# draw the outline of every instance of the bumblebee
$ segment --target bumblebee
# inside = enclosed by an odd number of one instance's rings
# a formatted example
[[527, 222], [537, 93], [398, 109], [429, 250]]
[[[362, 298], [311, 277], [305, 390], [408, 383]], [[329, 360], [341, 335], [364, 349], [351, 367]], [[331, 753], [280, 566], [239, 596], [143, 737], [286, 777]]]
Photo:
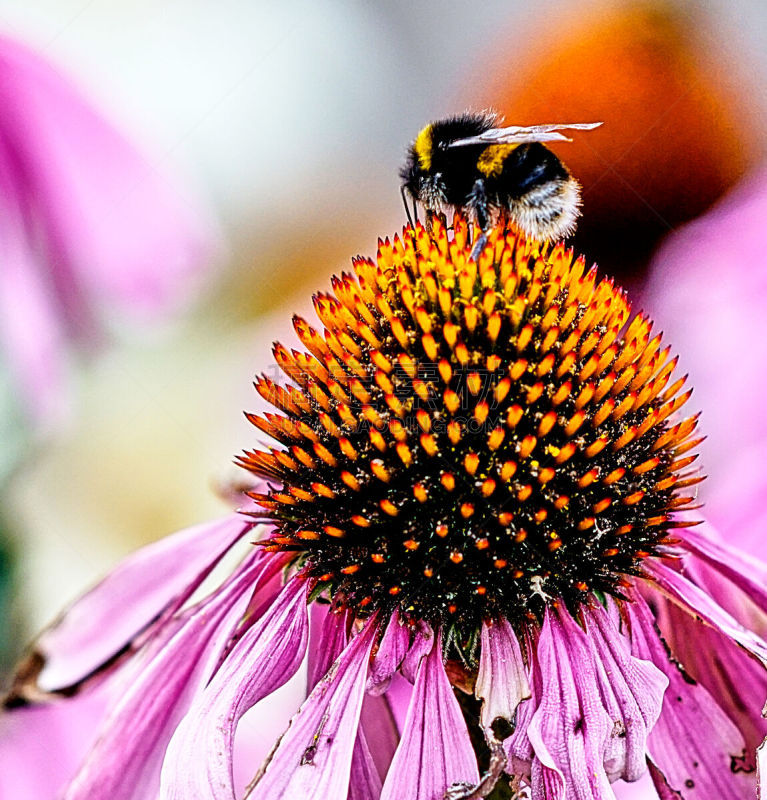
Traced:
[[409, 148], [406, 162], [400, 171], [402, 196], [409, 219], [412, 223], [406, 195], [412, 199], [415, 216], [418, 202], [424, 207], [428, 221], [434, 213], [449, 208], [466, 211], [476, 222], [482, 232], [480, 239], [484, 245], [484, 233], [499, 215], [504, 215], [526, 234], [541, 241], [559, 240], [573, 232], [580, 209], [580, 186], [557, 156], [542, 143], [552, 141], [571, 141], [559, 131], [566, 129], [590, 130], [603, 123], [558, 124], [499, 127], [501, 121], [494, 112], [466, 113], [434, 122], [422, 129]]

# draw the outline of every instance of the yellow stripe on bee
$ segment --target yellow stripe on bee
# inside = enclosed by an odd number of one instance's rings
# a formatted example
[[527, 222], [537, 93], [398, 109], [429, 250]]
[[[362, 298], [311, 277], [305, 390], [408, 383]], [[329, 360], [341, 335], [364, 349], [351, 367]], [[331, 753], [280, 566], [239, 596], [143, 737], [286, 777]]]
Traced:
[[505, 160], [508, 156], [518, 145], [516, 144], [497, 144], [486, 147], [481, 153], [477, 162], [477, 167], [478, 171], [487, 177], [496, 177], [501, 174]]
[[416, 139], [414, 145], [414, 150], [422, 170], [427, 171], [431, 169], [432, 153], [432, 135], [433, 125], [429, 124], [421, 130]]

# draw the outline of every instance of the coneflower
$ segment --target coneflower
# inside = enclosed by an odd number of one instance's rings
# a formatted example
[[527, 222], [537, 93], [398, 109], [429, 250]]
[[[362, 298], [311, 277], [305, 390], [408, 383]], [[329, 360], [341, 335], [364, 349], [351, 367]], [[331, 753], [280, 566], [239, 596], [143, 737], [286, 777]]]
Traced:
[[557, 598], [574, 612], [596, 591], [621, 596], [632, 575], [644, 575], [643, 561], [668, 543], [668, 530], [688, 523], [673, 522], [670, 514], [693, 500], [682, 491], [703, 479], [684, 470], [694, 462], [696, 416], [677, 421], [674, 417], [691, 393], [679, 394], [685, 378], [670, 382], [676, 363], [644, 315], [632, 318], [626, 296], [560, 245], [544, 256], [535, 242], [506, 238], [499, 228], [477, 263], [466, 258], [466, 226], [457, 218], [453, 240], [438, 223], [430, 236], [420, 227], [416, 237], [380, 243], [377, 261], [357, 260], [352, 274], [333, 279], [334, 295], [316, 295], [315, 308], [326, 335], [295, 317], [294, 328], [309, 354], [274, 347], [275, 360], [297, 388], [282, 387], [264, 376], [256, 389], [282, 413], [249, 419], [283, 447], [245, 454], [242, 464], [277, 487], [268, 493], [252, 495], [276, 524], [266, 549], [299, 551], [305, 573], [326, 587], [329, 596], [360, 616], [397, 609], [404, 621], [446, 627], [460, 654], [469, 654], [483, 621], [502, 617], [516, 626], [541, 617], [548, 598]]
[[[649, 769], [661, 798], [752, 798], [756, 748], [766, 728], [759, 715], [767, 689], [767, 646], [757, 633], [767, 612], [767, 592], [708, 528], [694, 529], [696, 418], [680, 415], [690, 392], [675, 374], [676, 362], [646, 316], [633, 314], [624, 293], [561, 245], [550, 250], [499, 224], [475, 262], [469, 228], [459, 216], [448, 230], [442, 220], [380, 243], [376, 261], [360, 259], [314, 301], [321, 328], [296, 317], [294, 327], [307, 352], [273, 349], [286, 381], [258, 378], [257, 389], [278, 411], [249, 418], [274, 444], [244, 453], [239, 461], [262, 481], [246, 514], [157, 544], [89, 594], [40, 639], [7, 702], [15, 706], [90, 685], [108, 662], [125, 675], [95, 744], [65, 798], [239, 798], [231, 770], [237, 723], [245, 712], [293, 676], [309, 647], [309, 695], [245, 792], [254, 798], [454, 800], [476, 798], [613, 798], [612, 782], [638, 780]], [[220, 588], [191, 607], [187, 600], [221, 554], [264, 522], [268, 527], [244, 562]], [[707, 646], [716, 641], [716, 659], [686, 658], [698, 637]], [[318, 617], [310, 641], [307, 604]], [[166, 580], [153, 571], [174, 564]]]

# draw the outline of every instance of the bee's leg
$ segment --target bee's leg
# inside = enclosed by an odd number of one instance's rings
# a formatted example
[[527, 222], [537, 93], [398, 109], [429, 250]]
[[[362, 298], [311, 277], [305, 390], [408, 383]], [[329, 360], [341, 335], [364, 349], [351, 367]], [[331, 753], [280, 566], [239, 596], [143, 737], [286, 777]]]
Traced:
[[470, 257], [470, 259], [476, 261], [480, 253], [482, 252], [488, 241], [487, 235], [484, 230], [481, 230], [479, 234], [475, 240]]
[[469, 208], [473, 211], [476, 221], [476, 225], [480, 232], [477, 237], [475, 230], [475, 240], [471, 255], [472, 260], [476, 260], [478, 256], [482, 251], [487, 243], [486, 231], [489, 226], [489, 209], [484, 180], [479, 177], [475, 182], [472, 189], [469, 200]]

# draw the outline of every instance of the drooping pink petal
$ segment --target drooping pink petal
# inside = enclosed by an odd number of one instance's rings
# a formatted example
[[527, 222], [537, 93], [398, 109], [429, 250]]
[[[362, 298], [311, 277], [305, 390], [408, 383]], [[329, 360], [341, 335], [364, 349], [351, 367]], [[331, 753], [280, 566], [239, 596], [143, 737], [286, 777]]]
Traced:
[[723, 800], [744, 800], [754, 796], [754, 780], [742, 772], [734, 772], [744, 755], [744, 741], [738, 730], [703, 686], [694, 682], [671, 660], [655, 629], [653, 617], [645, 601], [639, 595], [625, 606], [629, 619], [633, 654], [652, 662], [670, 679], [661, 714], [648, 739], [648, 753], [671, 791], [679, 792], [685, 800], [709, 800], [713, 797]]
[[266, 576], [259, 585], [259, 591], [254, 593], [245, 613], [243, 622], [240, 627], [239, 634], [245, 628], [262, 617], [272, 604], [275, 597], [281, 590], [285, 582], [285, 571], [286, 565], [291, 559], [291, 555], [287, 553], [271, 553], [270, 560], [273, 566], [269, 571], [273, 573], [267, 580]]
[[754, 768], [756, 750], [767, 733], [767, 721], [759, 714], [767, 698], [767, 670], [725, 635], [710, 626], [702, 625], [685, 611], [656, 591], [645, 593], [653, 604], [657, 626], [676, 660], [684, 666], [685, 671], [706, 688], [724, 712], [736, 726], [745, 740], [746, 752], [742, 766], [745, 770]]
[[610, 736], [605, 757], [605, 770], [611, 782], [621, 778], [628, 781], [636, 781], [646, 770], [646, 758], [647, 738], [660, 714], [668, 679], [652, 662], [632, 657], [629, 641], [617, 629], [602, 605], [591, 605], [583, 608], [583, 616], [587, 635], [597, 654], [598, 678], [604, 706], [613, 721], [613, 730]]
[[527, 665], [527, 680], [530, 693], [530, 698], [521, 702], [516, 712], [515, 725], [512, 735], [503, 742], [508, 758], [507, 772], [523, 777], [529, 781], [531, 765], [535, 754], [527, 734], [529, 724], [538, 706], [538, 699], [541, 694], [541, 680], [540, 671], [537, 666], [537, 661], [533, 655], [537, 646], [534, 642], [534, 633], [529, 627], [525, 634], [525, 649]]
[[[352, 761], [349, 794], [358, 800], [379, 797], [382, 782], [381, 775], [385, 775], [398, 741], [396, 726], [385, 698], [365, 695], [363, 702]], [[349, 626], [347, 613], [334, 613], [329, 606], [314, 603], [310, 610], [311, 628], [308, 654], [307, 685], [310, 693], [325, 675], [348, 642]]]
[[307, 685], [307, 692], [311, 692], [327, 672], [348, 643], [349, 626], [348, 613], [344, 611], [340, 613], [333, 610], [327, 605], [321, 605], [315, 602], [310, 607], [310, 632], [308, 654]]
[[434, 639], [434, 633], [430, 626], [425, 622], [422, 621], [418, 623], [413, 636], [413, 640], [401, 664], [401, 674], [411, 683], [415, 682], [418, 669], [422, 660], [432, 650]]
[[107, 684], [101, 684], [92, 691], [85, 691], [76, 697], [39, 706], [22, 708], [0, 714], [0, 797], [18, 800], [58, 800], [92, 745], [100, 721], [103, 717], [108, 700]]
[[367, 743], [367, 739], [361, 727], [358, 731], [354, 747], [352, 762], [351, 766], [347, 800], [378, 800], [380, 796], [382, 781], [374, 760]]
[[[382, 782], [386, 775], [399, 742], [399, 731], [391, 705], [390, 694], [378, 696], [366, 694], [363, 703], [360, 722], [360, 734], [365, 736], [365, 741]], [[412, 687], [403, 679], [408, 688]]]
[[547, 607], [537, 649], [537, 659], [542, 679], [542, 689], [539, 704], [527, 729], [527, 734], [535, 752], [532, 771], [532, 800], [547, 800], [567, 796], [568, 800], [613, 800], [614, 796], [603, 766], [606, 750], [615, 725], [604, 707], [601, 695], [599, 670], [587, 636], [565, 610], [554, 611]]
[[767, 565], [752, 555], [746, 556], [741, 551], [728, 547], [719, 539], [711, 526], [704, 524], [697, 528], [681, 529], [679, 533], [685, 547], [717, 572], [724, 576], [743, 592], [758, 608], [767, 614]]
[[317, 685], [294, 717], [267, 764], [255, 781], [251, 791], [257, 800], [279, 800], [290, 797], [315, 798], [325, 800], [347, 800], [352, 761], [367, 675], [368, 661], [377, 631], [376, 619], [371, 619], [357, 636], [353, 638], [341, 655]]
[[396, 672], [393, 677], [390, 685], [385, 695], [388, 704], [390, 708], [398, 730], [401, 733], [404, 729], [405, 723], [413, 692], [413, 685], [400, 672]]
[[477, 784], [479, 777], [475, 755], [461, 711], [450, 684], [442, 660], [442, 648], [439, 636], [431, 636], [432, 647], [427, 655], [420, 660], [412, 696], [400, 744], [395, 754], [381, 794], [381, 800], [432, 800], [443, 797], [447, 789], [456, 783]]
[[498, 718], [504, 719], [510, 724], [514, 722], [518, 705], [531, 695], [526, 669], [517, 637], [508, 621], [504, 618], [490, 623], [484, 621], [481, 630], [481, 652], [475, 692], [476, 696], [482, 700], [481, 723], [487, 737], [492, 736], [492, 724]]
[[392, 677], [400, 665], [408, 650], [409, 642], [409, 630], [400, 618], [396, 610], [390, 618], [372, 663], [367, 689], [369, 694], [381, 694], [387, 690], [391, 682]]
[[531, 720], [537, 708], [537, 697], [535, 689], [531, 687], [531, 697], [521, 703], [517, 713], [515, 729], [511, 736], [504, 741], [504, 748], [506, 752], [508, 761], [507, 772], [516, 776], [521, 777], [529, 781], [531, 773], [531, 767], [535, 754], [534, 750], [528, 736], [528, 728]]
[[238, 721], [250, 707], [288, 681], [298, 668], [305, 653], [308, 637], [308, 617], [306, 609], [306, 585], [298, 578], [293, 578], [284, 588], [275, 602], [259, 621], [243, 634], [204, 691], [178, 726], [170, 742], [162, 769], [160, 799], [165, 800], [187, 800], [198, 797], [213, 797], [217, 800], [235, 800], [232, 765], [234, 736]]
[[[556, 766], [555, 758], [543, 744], [539, 744], [535, 755], [532, 761], [530, 783], [532, 800], [566, 800], [568, 794], [564, 775]], [[580, 794], [575, 797], [590, 797], [591, 795]]]
[[101, 796], [116, 800], [154, 800], [157, 796], [161, 767], [167, 745], [178, 723], [212, 676], [246, 609], [253, 593], [261, 590], [262, 583], [269, 583], [270, 572], [279, 571], [279, 562], [261, 551], [249, 557], [240, 570], [206, 602], [202, 602], [160, 651], [149, 659], [144, 669], [132, 678], [101, 727], [101, 733], [80, 771], [64, 796], [65, 800], [91, 800]]
[[660, 588], [670, 596], [672, 600], [680, 605], [691, 614], [698, 617], [730, 638], [767, 668], [767, 643], [755, 633], [745, 628], [707, 594], [686, 578], [659, 560], [647, 560], [647, 571], [655, 580]]
[[[650, 760], [648, 760], [648, 769], [651, 781], [659, 800], [683, 800], [682, 794], [672, 789], [661, 770]], [[643, 794], [629, 795], [625, 800], [646, 800], [648, 794], [644, 793]], [[623, 794], [619, 794], [617, 800], [624, 800]], [[646, 791], [647, 787], [642, 786], [641, 788]], [[630, 784], [631, 787], [636, 784]]]
[[757, 634], [763, 638], [767, 637], [767, 615], [744, 590], [740, 588], [723, 572], [718, 569], [716, 565], [700, 557], [694, 551], [686, 551], [672, 566], [709, 596], [743, 626]]
[[225, 552], [253, 526], [238, 515], [231, 515], [215, 522], [198, 525], [162, 539], [139, 550], [127, 558], [103, 580], [79, 599], [39, 637], [28, 665], [37, 665], [31, 676], [22, 674], [14, 689], [16, 693], [34, 699], [37, 692], [56, 692], [77, 685], [115, 657], [168, 608], [175, 606], [189, 597]]
[[621, 780], [612, 784], [612, 788], [616, 796], [617, 800], [658, 800], [659, 795], [662, 800], [680, 800], [679, 796], [665, 795], [659, 794], [654, 787], [651, 772], [653, 765], [648, 761], [647, 769], [643, 775], [639, 780], [628, 782]]

